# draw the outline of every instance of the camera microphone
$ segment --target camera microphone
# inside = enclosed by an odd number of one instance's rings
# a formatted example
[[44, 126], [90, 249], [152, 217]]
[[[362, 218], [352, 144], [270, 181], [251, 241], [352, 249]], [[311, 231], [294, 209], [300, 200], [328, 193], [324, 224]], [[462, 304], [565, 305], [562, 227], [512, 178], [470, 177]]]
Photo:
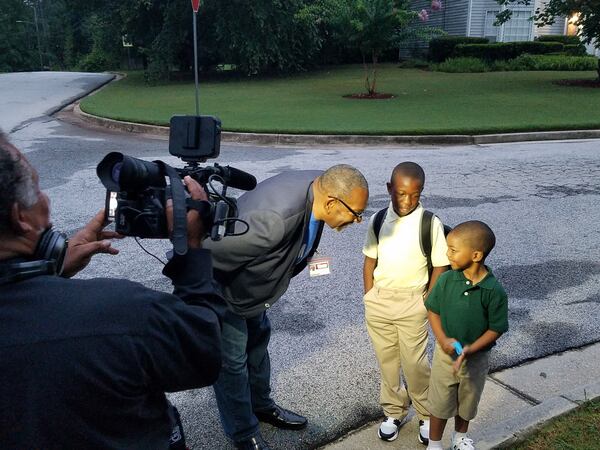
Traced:
[[234, 188], [243, 190], [248, 191], [252, 190], [256, 187], [257, 183], [256, 177], [251, 174], [236, 168], [228, 166], [226, 166], [223, 168], [226, 172], [226, 176], [230, 181], [230, 186]]
[[221, 166], [216, 164], [209, 169], [214, 170], [214, 173], [224, 178], [229, 186], [238, 189], [248, 191], [253, 190], [257, 184], [256, 178], [252, 175], [246, 172], [236, 168], [228, 166]]

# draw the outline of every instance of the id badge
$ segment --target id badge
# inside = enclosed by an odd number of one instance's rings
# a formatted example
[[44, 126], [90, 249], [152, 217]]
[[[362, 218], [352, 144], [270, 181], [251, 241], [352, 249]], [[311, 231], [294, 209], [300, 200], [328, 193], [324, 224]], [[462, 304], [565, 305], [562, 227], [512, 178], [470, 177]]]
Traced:
[[309, 276], [314, 277], [328, 275], [331, 273], [330, 263], [331, 265], [331, 258], [325, 257], [319, 257], [317, 258], [311, 258], [307, 260], [308, 265], [309, 269]]

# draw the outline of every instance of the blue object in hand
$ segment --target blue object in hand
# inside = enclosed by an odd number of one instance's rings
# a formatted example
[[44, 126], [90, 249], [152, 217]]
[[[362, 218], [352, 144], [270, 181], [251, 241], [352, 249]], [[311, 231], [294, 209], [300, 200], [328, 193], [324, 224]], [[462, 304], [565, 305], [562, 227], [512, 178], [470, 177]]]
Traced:
[[453, 344], [456, 353], [459, 357], [462, 354], [463, 350], [462, 346], [459, 341], [454, 341]]

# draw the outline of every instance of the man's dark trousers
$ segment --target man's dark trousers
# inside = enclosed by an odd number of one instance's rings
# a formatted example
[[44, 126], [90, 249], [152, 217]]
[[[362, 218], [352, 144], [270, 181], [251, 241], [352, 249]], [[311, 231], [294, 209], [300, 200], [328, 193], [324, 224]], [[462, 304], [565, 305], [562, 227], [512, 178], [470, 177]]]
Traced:
[[267, 347], [269, 342], [271, 330], [271, 324], [265, 312], [250, 318], [244, 318], [228, 310], [223, 320], [221, 333], [223, 348], [227, 349], [222, 356], [222, 367], [218, 380], [214, 385], [214, 389], [220, 413], [221, 421], [225, 432], [228, 437], [237, 442], [247, 439], [258, 433], [258, 421], [253, 411], [268, 410], [275, 404], [270, 396], [270, 361]]

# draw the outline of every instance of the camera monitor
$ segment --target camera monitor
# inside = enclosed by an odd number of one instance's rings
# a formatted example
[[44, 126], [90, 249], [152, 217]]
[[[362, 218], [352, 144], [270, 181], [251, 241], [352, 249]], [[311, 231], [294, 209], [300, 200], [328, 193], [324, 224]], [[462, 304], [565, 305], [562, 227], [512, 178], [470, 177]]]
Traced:
[[218, 118], [211, 116], [172, 116], [170, 123], [169, 148], [170, 154], [178, 157], [187, 162], [202, 162], [210, 158], [215, 158], [219, 156], [220, 150], [221, 122]]

